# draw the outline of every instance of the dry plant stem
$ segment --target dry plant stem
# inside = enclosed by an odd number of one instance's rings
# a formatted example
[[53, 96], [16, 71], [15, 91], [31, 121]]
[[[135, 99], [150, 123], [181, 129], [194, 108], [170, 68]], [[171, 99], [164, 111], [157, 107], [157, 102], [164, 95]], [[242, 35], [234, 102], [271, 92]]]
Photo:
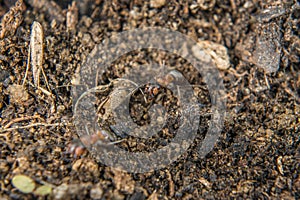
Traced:
[[68, 87], [72, 87], [72, 85], [70, 84], [68, 85], [63, 85], [57, 86], [54, 88], [59, 88]]
[[24, 129], [33, 127], [38, 126], [43, 126], [47, 127], [52, 126], [58, 126], [62, 124], [60, 123], [49, 124], [45, 123], [33, 123], [35, 124], [31, 124], [24, 126], [19, 126], [21, 127], [17, 126], [12, 128], [2, 129], [0, 129], [0, 133], [11, 131], [19, 129]]
[[42, 91], [42, 92], [48, 96], [53, 97], [54, 97], [52, 93], [44, 89], [45, 88], [38, 87], [38, 89]]
[[95, 82], [95, 87], [98, 83], [99, 75], [99, 70], [97, 70]]
[[17, 122], [28, 120], [35, 119], [41, 119], [39, 115], [33, 115], [35, 116], [31, 116], [16, 118], [12, 120], [4, 126], [4, 129], [7, 129], [8, 128], [13, 124]]
[[28, 53], [28, 58], [26, 68], [25, 76], [23, 80], [22, 86], [24, 87], [24, 85], [28, 75], [28, 73], [30, 62], [30, 55], [31, 57], [30, 52], [30, 47]]
[[124, 139], [120, 139], [122, 140], [119, 140], [107, 143], [110, 145], [118, 144], [126, 140]]
[[[38, 89], [46, 95], [51, 97], [54, 98], [54, 95], [52, 93], [41, 87], [37, 87]], [[35, 87], [35, 85], [30, 82], [27, 82], [33, 87]], [[65, 87], [63, 86], [57, 86], [60, 87]]]
[[48, 89], [48, 91], [51, 95], [52, 94], [51, 91], [47, 78], [47, 77], [43, 69], [43, 67], [41, 67], [41, 70], [45, 80], [46, 85]]
[[270, 85], [268, 80], [266, 72], [264, 74], [265, 82], [267, 86], [268, 89], [270, 89]]

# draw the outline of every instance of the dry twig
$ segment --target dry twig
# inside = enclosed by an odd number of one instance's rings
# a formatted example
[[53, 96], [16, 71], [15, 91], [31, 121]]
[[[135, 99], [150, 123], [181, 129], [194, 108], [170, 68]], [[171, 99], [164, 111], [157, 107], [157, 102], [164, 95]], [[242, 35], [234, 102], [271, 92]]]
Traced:
[[12, 120], [4, 126], [4, 130], [5, 129], [9, 128], [12, 124], [23, 121], [28, 120], [41, 118], [40, 117], [39, 115], [35, 115], [33, 116], [28, 116], [24, 117], [16, 118]]
[[18, 126], [11, 128], [4, 129], [0, 129], [0, 133], [11, 131], [19, 129], [24, 129], [33, 127], [38, 126], [43, 126], [47, 127], [52, 126], [58, 126], [62, 124], [60, 123], [49, 124], [45, 123], [33, 123], [35, 124], [31, 124], [24, 126]]

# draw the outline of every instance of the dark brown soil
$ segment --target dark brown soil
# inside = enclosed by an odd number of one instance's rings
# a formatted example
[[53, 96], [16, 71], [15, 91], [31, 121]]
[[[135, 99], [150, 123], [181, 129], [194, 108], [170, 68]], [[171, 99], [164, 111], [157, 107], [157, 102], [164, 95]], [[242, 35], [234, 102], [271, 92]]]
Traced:
[[[296, 0], [259, 1], [255, 0], [170, 1], [158, 0], [145, 1], [139, 0], [114, 0], [110, 1], [96, 0], [74, 0], [75, 4], [71, 7], [72, 1], [24, 0], [24, 4], [15, 6], [16, 0], [2, 0], [0, 4], [0, 17], [2, 18], [0, 30], [0, 199], [34, 199], [38, 198], [55, 199], [225, 199], [233, 198], [247, 199], [300, 199], [300, 193], [300, 66], [300, 41], [299, 37], [300, 5]], [[69, 153], [68, 146], [78, 137], [73, 120], [73, 102], [71, 97], [72, 83], [77, 69], [82, 65], [93, 48], [112, 35], [129, 29], [156, 26], [178, 31], [196, 40], [205, 40], [221, 44], [227, 48], [230, 61], [230, 69], [220, 70], [227, 93], [227, 113], [221, 135], [213, 150], [203, 159], [197, 153], [197, 145], [201, 142], [209, 124], [208, 109], [202, 113], [199, 134], [191, 148], [177, 160], [165, 168], [142, 174], [134, 174], [123, 172], [101, 164], [88, 151], [76, 156]], [[183, 74], [191, 84], [203, 85], [203, 80], [187, 62], [171, 54], [159, 51], [142, 50], [116, 60], [97, 82], [103, 85], [125, 74], [131, 61], [143, 64], [154, 62], [172, 66]], [[53, 95], [38, 89], [33, 82], [31, 68], [22, 87], [27, 66], [31, 26], [34, 20], [40, 22], [44, 30], [44, 60], [43, 67], [49, 86], [41, 74], [40, 85]], [[132, 97], [131, 117], [140, 125], [149, 123], [150, 119], [143, 110], [155, 103], [175, 108], [176, 98], [164, 88], [159, 94], [166, 93], [166, 97], [152, 99], [151, 93], [144, 94], [137, 91]], [[163, 146], [176, 134], [176, 119], [171, 118], [175, 123], [150, 140], [137, 139], [120, 134], [115, 134], [115, 139], [127, 139], [118, 145], [130, 151], [152, 151]], [[256, 59], [259, 52], [254, 44], [264, 36], [278, 43], [274, 51], [270, 50], [270, 56], [279, 52], [279, 68], [272, 71], [264, 66], [267, 62]], [[52, 185], [52, 193], [43, 197], [32, 193], [24, 194], [12, 185], [11, 179], [18, 174], [26, 175], [34, 180], [37, 185]], [[205, 86], [194, 88], [201, 104], [210, 105]], [[99, 95], [99, 105], [110, 94], [109, 90]], [[100, 126], [107, 126], [114, 121], [108, 116], [107, 120], [99, 121]], [[72, 22], [66, 23], [67, 13], [74, 17]], [[150, 85], [144, 85], [140, 89], [148, 92]], [[145, 103], [141, 95], [145, 95], [149, 102]], [[100, 111], [99, 116], [105, 115], [105, 109]]]

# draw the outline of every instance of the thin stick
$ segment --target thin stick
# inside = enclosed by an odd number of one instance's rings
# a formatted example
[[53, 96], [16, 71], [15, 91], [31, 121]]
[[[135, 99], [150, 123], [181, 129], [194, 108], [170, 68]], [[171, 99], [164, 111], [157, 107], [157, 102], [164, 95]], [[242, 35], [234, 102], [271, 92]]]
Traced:
[[38, 90], [39, 88], [43, 93], [47, 95], [47, 96], [54, 97], [54, 95], [50, 92], [43, 88], [38, 86]]
[[36, 87], [42, 92], [46, 95], [51, 97], [54, 98], [54, 95], [50, 92], [43, 88], [38, 86], [36, 86], [30, 82], [27, 83], [33, 87]]
[[4, 129], [7, 129], [8, 128], [13, 124], [17, 122], [28, 120], [40, 118], [40, 116], [38, 115], [33, 115], [35, 116], [31, 116], [16, 118], [12, 120], [4, 126]]
[[97, 86], [98, 82], [99, 70], [97, 70], [95, 82], [95, 86]]
[[45, 73], [43, 69], [43, 67], [41, 67], [41, 70], [45, 80], [46, 85], [49, 91], [48, 92], [52, 94], [51, 91], [47, 78]]
[[18, 127], [18, 126], [11, 128], [4, 129], [0, 129], [0, 133], [7, 132], [7, 131], [11, 131], [19, 129], [24, 129], [33, 127], [38, 126], [43, 126], [47, 127], [52, 126], [58, 126], [62, 124], [60, 123], [49, 124], [45, 123], [33, 123], [35, 124], [31, 124], [24, 126], [22, 126]]
[[56, 86], [55, 88], [70, 87], [73, 85], [70, 84], [68, 85], [64, 85]]
[[270, 89], [270, 85], [268, 80], [266, 72], [264, 72], [264, 76], [266, 84], [268, 89]]
[[119, 140], [107, 143], [110, 145], [117, 144], [122, 142], [126, 140], [124, 139], [120, 139], [122, 140]]
[[30, 55], [31, 57], [30, 53], [31, 51], [29, 47], [28, 58], [26, 68], [25, 77], [24, 77], [22, 86], [24, 87], [24, 85], [28, 75], [28, 73], [30, 62]]

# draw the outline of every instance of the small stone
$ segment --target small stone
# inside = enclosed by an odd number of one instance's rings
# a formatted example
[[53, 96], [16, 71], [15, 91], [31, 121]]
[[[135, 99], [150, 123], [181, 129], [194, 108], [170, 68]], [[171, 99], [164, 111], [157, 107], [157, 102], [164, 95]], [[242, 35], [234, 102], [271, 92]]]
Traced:
[[209, 41], [199, 41], [196, 46], [195, 44], [192, 48], [193, 55], [201, 61], [209, 63], [209, 59], [210, 60], [215, 64], [217, 68], [221, 70], [225, 70], [229, 68], [230, 66], [230, 62], [226, 47], [222, 45]]
[[80, 159], [76, 160], [76, 161], [72, 166], [72, 170], [77, 171], [78, 171], [83, 163], [83, 159]]
[[98, 185], [97, 185], [91, 189], [90, 192], [90, 197], [93, 199], [101, 199], [103, 194], [103, 192], [102, 188]]
[[54, 199], [58, 199], [57, 200], [65, 198], [67, 195], [68, 190], [68, 186], [67, 184], [63, 184], [57, 187], [53, 190], [54, 198]]
[[89, 35], [91, 34], [85, 33], [83, 34], [82, 43], [85, 45], [89, 45], [89, 44], [92, 40], [91, 36]]
[[12, 84], [14, 85], [11, 85], [8, 89], [10, 96], [10, 100], [12, 103], [21, 104], [29, 99], [29, 95], [28, 93], [22, 85]]
[[51, 194], [52, 190], [52, 187], [48, 185], [43, 185], [39, 187], [34, 191], [35, 196], [36, 195], [38, 195], [43, 196]]
[[115, 185], [117, 189], [118, 190], [119, 190], [126, 193], [131, 194], [134, 192], [134, 181], [133, 181], [131, 176], [127, 173], [121, 171], [115, 170], [114, 171], [114, 175], [115, 173], [114, 180]]
[[166, 0], [151, 0], [150, 3], [150, 7], [155, 8], [159, 8], [163, 7], [166, 3]]

